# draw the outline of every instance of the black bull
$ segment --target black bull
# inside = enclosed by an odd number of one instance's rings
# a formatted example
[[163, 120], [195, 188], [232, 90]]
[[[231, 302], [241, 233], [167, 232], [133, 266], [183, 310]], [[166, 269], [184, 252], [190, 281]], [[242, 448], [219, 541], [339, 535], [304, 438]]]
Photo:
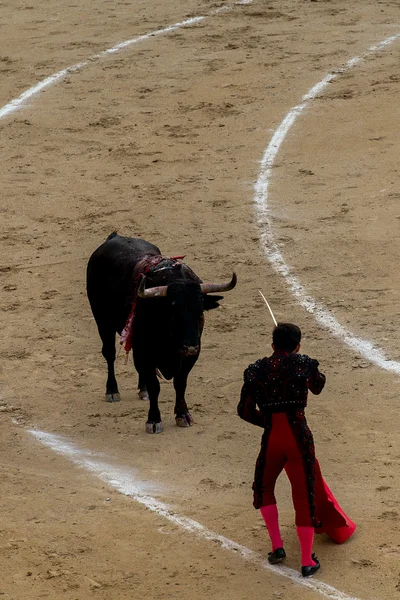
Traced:
[[[108, 375], [106, 387], [106, 401], [113, 402], [120, 400], [114, 367], [116, 353], [115, 344], [115, 332], [123, 335], [126, 349], [132, 348], [134, 364], [139, 376], [139, 396], [150, 401], [146, 431], [156, 433], [163, 431], [158, 402], [160, 387], [157, 375], [157, 370], [167, 379], [172, 379], [176, 394], [175, 413], [177, 425], [186, 427], [194, 424], [185, 400], [185, 393], [188, 375], [196, 362], [200, 352], [200, 343], [204, 320], [203, 311], [217, 307], [223, 296], [207, 296], [212, 292], [220, 292], [232, 289], [236, 284], [235, 273], [230, 282], [222, 284], [204, 284], [189, 267], [175, 258], [163, 257], [156, 246], [141, 239], [122, 237], [114, 232], [90, 257], [87, 268], [87, 294], [103, 345], [102, 352], [108, 366]], [[126, 326], [131, 321], [131, 327]]]

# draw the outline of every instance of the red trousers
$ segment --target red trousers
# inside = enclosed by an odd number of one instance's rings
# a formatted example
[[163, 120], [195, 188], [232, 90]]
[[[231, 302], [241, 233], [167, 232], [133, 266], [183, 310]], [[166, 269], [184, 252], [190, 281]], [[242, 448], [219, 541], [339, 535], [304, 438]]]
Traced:
[[277, 504], [274, 492], [276, 480], [284, 468], [291, 484], [293, 504], [295, 511], [295, 522], [297, 526], [314, 526], [319, 523], [316, 533], [327, 533], [336, 543], [342, 543], [354, 533], [356, 526], [347, 516], [339, 505], [323, 478], [318, 461], [315, 457], [313, 440], [312, 435], [305, 421], [301, 430], [305, 435], [294, 435], [297, 426], [291, 426], [285, 413], [276, 413], [271, 416], [272, 421], [268, 436], [262, 446], [256, 469], [256, 477], [253, 487], [255, 494], [255, 507]]
[[269, 434], [261, 483], [262, 505], [276, 504], [275, 493], [274, 495], [276, 480], [284, 468], [292, 486], [292, 498], [296, 516], [295, 520], [296, 526], [313, 526], [310, 510], [309, 493], [304, 466], [303, 458], [285, 413], [274, 413], [272, 417], [272, 426]]

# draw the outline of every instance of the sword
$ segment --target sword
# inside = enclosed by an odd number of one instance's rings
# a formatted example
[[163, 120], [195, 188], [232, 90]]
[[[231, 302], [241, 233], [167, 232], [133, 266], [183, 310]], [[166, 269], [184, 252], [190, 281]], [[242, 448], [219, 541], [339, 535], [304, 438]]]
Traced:
[[273, 321], [276, 327], [278, 325], [274, 315], [270, 306], [268, 302], [263, 294], [260, 290], [258, 290], [265, 303], [267, 306]]

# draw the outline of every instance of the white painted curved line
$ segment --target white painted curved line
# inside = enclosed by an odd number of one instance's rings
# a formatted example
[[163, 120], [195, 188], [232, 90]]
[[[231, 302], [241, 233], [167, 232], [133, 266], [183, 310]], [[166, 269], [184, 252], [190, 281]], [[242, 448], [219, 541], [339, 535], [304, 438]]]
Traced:
[[315, 579], [305, 579], [296, 571], [287, 567], [270, 565], [266, 559], [252, 550], [228, 538], [210, 530], [197, 521], [177, 514], [172, 507], [154, 498], [146, 493], [146, 484], [137, 480], [131, 470], [120, 468], [98, 459], [96, 454], [82, 450], [60, 436], [37, 430], [29, 430], [29, 433], [44, 445], [67, 458], [76, 465], [85, 469], [122, 494], [141, 504], [154, 513], [165, 518], [176, 526], [195, 535], [200, 538], [213, 542], [223, 549], [230, 551], [256, 566], [270, 571], [275, 574], [290, 580], [296, 584], [307, 588], [322, 595], [330, 600], [359, 600]]
[[254, 187], [255, 192], [254, 198], [257, 222], [261, 229], [260, 239], [263, 251], [276, 272], [284, 277], [289, 287], [301, 306], [314, 316], [317, 322], [336, 336], [340, 338], [351, 348], [368, 360], [385, 370], [400, 374], [400, 362], [388, 359], [383, 351], [371, 342], [357, 337], [337, 321], [322, 303], [318, 302], [308, 294], [306, 289], [292, 272], [278, 247], [269, 218], [268, 199], [268, 191], [275, 159], [286, 137], [296, 120], [310, 104], [325, 88], [329, 82], [358, 64], [373, 54], [387, 47], [391, 44], [400, 39], [400, 33], [386, 39], [370, 48], [361, 56], [352, 58], [341, 68], [334, 72], [330, 73], [320, 82], [310, 89], [308, 93], [303, 96], [301, 103], [290, 110], [274, 133], [271, 140], [264, 153], [261, 163], [259, 175]]
[[24, 92], [17, 98], [12, 100], [0, 109], [0, 120], [26, 105], [27, 101], [36, 96], [45, 89], [55, 85], [69, 75], [80, 71], [89, 65], [100, 60], [105, 57], [122, 51], [133, 45], [147, 40], [153, 37], [168, 34], [178, 29], [197, 24], [209, 17], [230, 10], [236, 5], [247, 4], [251, 4], [253, 0], [241, 0], [234, 4], [226, 5], [212, 11], [207, 15], [195, 17], [179, 22], [161, 29], [158, 29], [146, 34], [119, 43], [112, 47], [90, 57], [86, 60], [61, 70], [38, 83]]

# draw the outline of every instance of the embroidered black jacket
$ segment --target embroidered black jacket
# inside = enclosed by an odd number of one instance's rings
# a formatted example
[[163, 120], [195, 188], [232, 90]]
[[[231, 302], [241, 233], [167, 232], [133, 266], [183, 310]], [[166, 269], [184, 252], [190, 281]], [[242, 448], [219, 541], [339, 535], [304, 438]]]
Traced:
[[237, 408], [238, 413], [241, 418], [253, 424], [265, 428], [270, 421], [270, 414], [276, 412], [294, 413], [304, 410], [307, 404], [308, 390], [315, 394], [320, 394], [325, 384], [326, 378], [318, 369], [319, 362], [306, 355], [277, 351], [272, 356], [261, 359], [250, 365], [244, 372], [244, 383], [242, 388], [240, 401]]

